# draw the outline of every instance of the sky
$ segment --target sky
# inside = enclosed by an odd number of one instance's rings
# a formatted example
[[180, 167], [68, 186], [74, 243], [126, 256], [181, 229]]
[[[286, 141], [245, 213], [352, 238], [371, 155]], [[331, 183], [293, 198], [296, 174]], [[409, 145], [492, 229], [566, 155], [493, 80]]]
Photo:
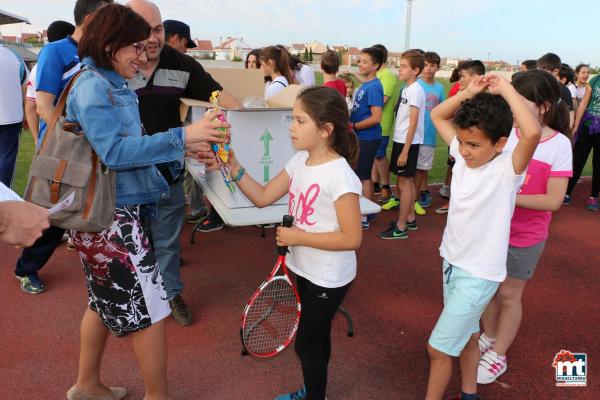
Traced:
[[[582, 61], [600, 67], [600, 52], [594, 38], [600, 38], [600, 25], [596, 22], [600, 11], [600, 1], [574, 2], [574, 9], [569, 9], [569, 2], [554, 0], [413, 0], [410, 47], [437, 52], [443, 57], [503, 60], [514, 64], [526, 59], [535, 59], [547, 52], [554, 52], [573, 67]], [[193, 38], [210, 39], [215, 47], [221, 37], [242, 37], [251, 48], [280, 43], [286, 44], [316, 41], [329, 45], [349, 45], [361, 48], [380, 42], [391, 51], [403, 51], [405, 43], [407, 0], [156, 0], [164, 19], [178, 19], [190, 25]], [[0, 9], [30, 19], [31, 26], [23, 24], [0, 26], [0, 33], [8, 35], [40, 30], [59, 18], [73, 23], [72, 11], [76, 0], [0, 0]]]

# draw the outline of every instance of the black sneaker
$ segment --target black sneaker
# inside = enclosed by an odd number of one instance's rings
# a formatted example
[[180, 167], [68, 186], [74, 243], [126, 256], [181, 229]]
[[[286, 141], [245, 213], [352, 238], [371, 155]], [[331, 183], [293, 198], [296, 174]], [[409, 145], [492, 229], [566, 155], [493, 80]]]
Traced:
[[390, 225], [388, 229], [384, 231], [378, 233], [378, 237], [379, 237], [383, 239], [389, 239], [393, 240], [400, 239], [407, 239], [408, 237], [408, 231], [407, 229], [401, 230], [398, 228], [395, 222], [390, 222]]
[[181, 295], [177, 295], [171, 300], [169, 300], [169, 304], [171, 308], [171, 314], [175, 320], [178, 325], [183, 326], [189, 326], [192, 322], [192, 316], [191, 312], [182, 298]]
[[419, 229], [418, 228], [417, 224], [416, 219], [412, 221], [407, 221], [406, 225], [406, 229], [409, 230], [415, 231]]
[[221, 220], [214, 219], [209, 216], [208, 216], [198, 225], [195, 227], [196, 231], [202, 232], [206, 233], [220, 230], [223, 228], [224, 224]]
[[20, 286], [22, 291], [33, 294], [38, 294], [43, 292], [47, 289], [44, 284], [40, 278], [35, 274], [31, 274], [23, 277], [15, 275], [16, 279], [20, 281]]
[[374, 194], [377, 195], [381, 194], [382, 189], [380, 184], [376, 182], [373, 183]]
[[207, 216], [208, 212], [206, 209], [204, 209], [198, 212], [193, 212], [186, 215], [185, 219], [186, 223], [193, 224], [195, 224], [199, 222], [204, 218]]

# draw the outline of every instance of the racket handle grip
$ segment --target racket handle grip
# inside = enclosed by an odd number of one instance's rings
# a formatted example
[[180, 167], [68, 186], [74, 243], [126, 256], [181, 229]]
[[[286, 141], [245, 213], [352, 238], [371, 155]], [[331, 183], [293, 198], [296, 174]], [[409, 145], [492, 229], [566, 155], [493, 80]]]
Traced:
[[[291, 215], [285, 215], [284, 214], [282, 223], [283, 227], [290, 227], [293, 225], [294, 217]], [[285, 256], [287, 252], [287, 246], [277, 246], [277, 254]]]
[[286, 227], [290, 227], [293, 225], [294, 217], [295, 216], [289, 215], [284, 215], [283, 218], [283, 226]]

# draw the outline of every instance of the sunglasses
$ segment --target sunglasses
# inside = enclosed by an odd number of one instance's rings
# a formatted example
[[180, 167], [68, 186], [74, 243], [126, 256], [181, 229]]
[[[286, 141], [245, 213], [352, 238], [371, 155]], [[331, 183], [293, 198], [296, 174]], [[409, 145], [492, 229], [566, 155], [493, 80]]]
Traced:
[[139, 56], [140, 55], [147, 50], [148, 46], [148, 44], [146, 43], [137, 43], [137, 42], [130, 45], [134, 47], [136, 54], [137, 55]]

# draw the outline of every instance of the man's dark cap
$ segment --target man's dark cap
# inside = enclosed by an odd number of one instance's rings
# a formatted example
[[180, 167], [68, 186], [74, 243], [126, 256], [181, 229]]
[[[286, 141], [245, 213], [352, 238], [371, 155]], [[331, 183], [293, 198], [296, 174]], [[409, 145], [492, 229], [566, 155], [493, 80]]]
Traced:
[[171, 34], [177, 34], [187, 39], [187, 48], [196, 48], [197, 46], [191, 38], [190, 31], [190, 27], [186, 24], [180, 21], [174, 20], [164, 20], [163, 24], [165, 32]]

